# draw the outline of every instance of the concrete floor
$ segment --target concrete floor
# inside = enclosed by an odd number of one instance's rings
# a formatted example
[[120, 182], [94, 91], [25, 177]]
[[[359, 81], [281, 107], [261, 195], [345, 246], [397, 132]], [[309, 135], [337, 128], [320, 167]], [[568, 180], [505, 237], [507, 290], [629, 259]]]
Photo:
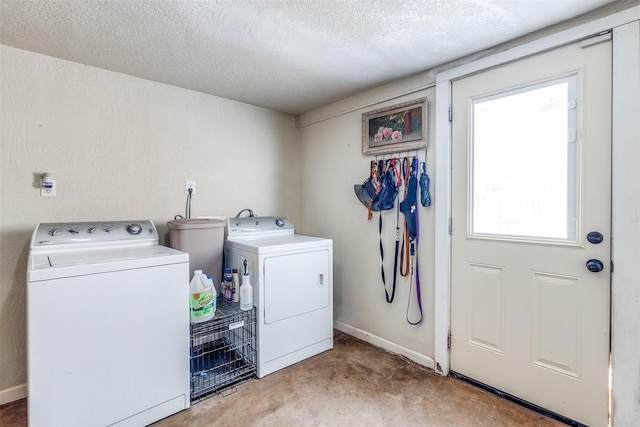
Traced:
[[[237, 386], [236, 393], [224, 397], [216, 395], [195, 404], [189, 409], [153, 424], [154, 427], [190, 426], [413, 426], [559, 426], [563, 424], [452, 378], [443, 378], [432, 371], [345, 334], [335, 331], [334, 349], [260, 379], [252, 379]], [[4, 427], [26, 427], [26, 399], [0, 407], [0, 425]]]

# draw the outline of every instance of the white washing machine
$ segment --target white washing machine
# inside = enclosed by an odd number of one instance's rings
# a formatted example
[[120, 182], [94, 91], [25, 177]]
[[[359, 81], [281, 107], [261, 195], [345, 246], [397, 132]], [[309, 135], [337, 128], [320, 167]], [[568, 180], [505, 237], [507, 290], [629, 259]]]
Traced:
[[150, 220], [126, 222], [38, 224], [32, 235], [27, 274], [28, 417], [30, 427], [49, 426], [141, 426], [149, 424], [190, 406], [188, 267], [188, 254], [159, 245], [156, 228]]
[[226, 267], [238, 269], [239, 273], [243, 274], [243, 262], [247, 260], [254, 293], [253, 299], [257, 316], [257, 374], [259, 378], [312, 356], [333, 348], [333, 257], [333, 242], [329, 239], [295, 234], [292, 222], [286, 217], [245, 217], [228, 219], [224, 250]]

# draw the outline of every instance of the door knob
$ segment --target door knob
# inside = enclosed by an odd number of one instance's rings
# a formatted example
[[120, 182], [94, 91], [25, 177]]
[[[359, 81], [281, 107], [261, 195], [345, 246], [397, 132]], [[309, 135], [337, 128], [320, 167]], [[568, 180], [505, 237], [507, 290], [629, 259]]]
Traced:
[[601, 244], [604, 239], [603, 235], [599, 232], [595, 231], [592, 231], [587, 234], [587, 239], [589, 243], [596, 244]]
[[586, 266], [589, 271], [594, 272], [599, 272], [603, 270], [604, 269], [604, 265], [601, 260], [595, 259], [591, 259], [587, 261]]

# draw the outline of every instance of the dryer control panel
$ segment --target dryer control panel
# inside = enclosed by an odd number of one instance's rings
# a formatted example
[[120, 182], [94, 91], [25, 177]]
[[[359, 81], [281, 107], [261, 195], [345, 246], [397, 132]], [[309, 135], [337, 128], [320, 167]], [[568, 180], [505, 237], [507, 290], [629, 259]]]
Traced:
[[291, 220], [286, 217], [255, 217], [228, 218], [226, 231], [228, 240], [245, 239], [270, 236], [294, 234], [295, 229]]

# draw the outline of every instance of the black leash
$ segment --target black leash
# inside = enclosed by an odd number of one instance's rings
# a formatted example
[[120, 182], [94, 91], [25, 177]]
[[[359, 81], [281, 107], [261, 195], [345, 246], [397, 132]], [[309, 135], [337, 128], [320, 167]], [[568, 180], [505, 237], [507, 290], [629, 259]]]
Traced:
[[[387, 302], [389, 303], [393, 302], [394, 297], [396, 288], [398, 271], [399, 258], [400, 236], [399, 216], [400, 212], [399, 207], [399, 196], [396, 201], [396, 235], [395, 246], [394, 265], [394, 269], [393, 286], [391, 298], [390, 300], [387, 293]], [[385, 291], [386, 293], [386, 286]]]
[[[396, 236], [393, 284], [391, 294], [390, 296], [386, 286], [386, 280], [384, 268], [384, 258], [383, 231], [382, 211], [379, 212], [379, 247], [381, 259], [381, 276], [385, 292], [385, 296], [387, 303], [392, 303], [394, 299], [396, 290], [397, 279], [399, 242], [399, 211], [397, 211]], [[393, 184], [398, 188], [401, 182], [396, 167], [397, 158], [394, 158], [387, 161], [385, 165], [383, 162], [383, 171], [378, 174], [383, 177], [383, 181], [387, 181], [387, 174], [392, 172], [394, 177]], [[395, 202], [398, 207], [398, 202], [397, 197]]]

